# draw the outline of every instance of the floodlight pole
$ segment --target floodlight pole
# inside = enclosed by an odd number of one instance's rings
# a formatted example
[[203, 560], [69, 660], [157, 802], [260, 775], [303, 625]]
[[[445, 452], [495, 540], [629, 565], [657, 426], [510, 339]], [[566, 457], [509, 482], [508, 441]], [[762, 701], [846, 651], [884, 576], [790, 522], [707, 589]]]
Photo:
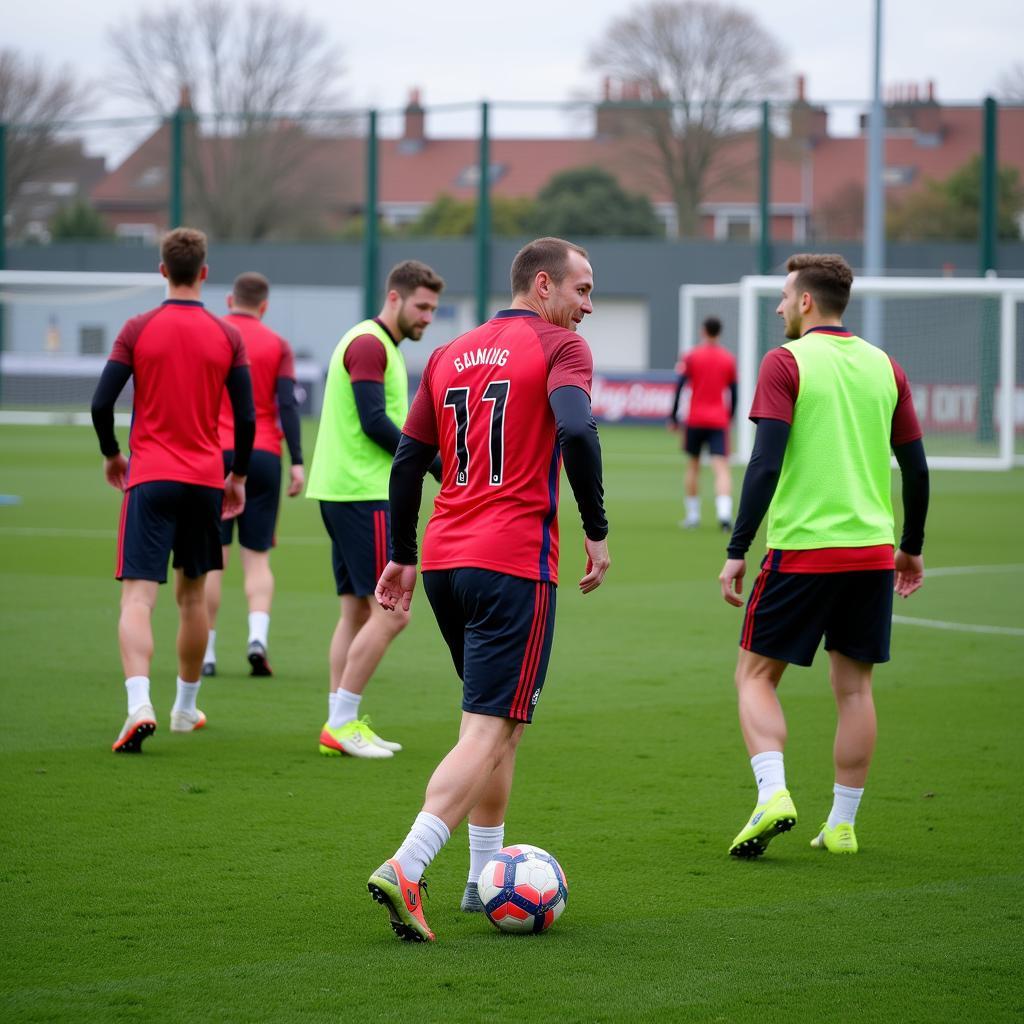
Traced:
[[168, 217], [169, 221], [168, 228], [172, 230], [182, 225], [184, 217], [183, 206], [183, 191], [184, 131], [185, 111], [180, 103], [172, 115], [170, 123], [171, 143], [170, 189]]
[[378, 295], [379, 232], [378, 217], [378, 143], [377, 110], [370, 110], [368, 116], [364, 218], [363, 251], [364, 262], [363, 273], [363, 296], [364, 317], [370, 319], [378, 312], [380, 299]]
[[772, 264], [772, 238], [770, 204], [771, 178], [771, 147], [770, 102], [766, 100], [762, 104], [762, 117], [760, 135], [760, 176], [759, 199], [759, 219], [760, 225], [758, 259], [758, 272], [762, 275], [770, 275]]
[[[875, 0], [874, 35], [873, 90], [870, 111], [866, 175], [867, 179], [864, 234], [864, 271], [867, 276], [880, 277], [884, 275], [884, 111], [881, 95], [882, 16], [882, 0]], [[876, 345], [883, 345], [881, 300], [871, 295], [864, 302], [864, 337]]]
[[6, 148], [7, 126], [4, 122], [0, 122], [0, 270], [6, 269], [6, 217], [7, 213], [6, 192]]
[[479, 325], [487, 321], [490, 279], [490, 244], [491, 222], [490, 193], [491, 178], [490, 167], [489, 103], [484, 100], [481, 104], [481, 122], [479, 146], [479, 166], [478, 197], [476, 215], [476, 317]]

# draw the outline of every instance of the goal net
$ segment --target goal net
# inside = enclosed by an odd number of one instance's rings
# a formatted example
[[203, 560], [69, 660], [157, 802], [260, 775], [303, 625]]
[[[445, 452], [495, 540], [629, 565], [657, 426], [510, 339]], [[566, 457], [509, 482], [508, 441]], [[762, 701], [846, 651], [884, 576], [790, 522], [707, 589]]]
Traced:
[[[91, 397], [113, 343], [124, 322], [141, 311], [159, 305], [166, 295], [166, 281], [156, 273], [0, 271], [0, 423], [88, 422]], [[118, 400], [118, 411], [126, 415], [131, 408], [132, 392], [130, 383]]]
[[[936, 468], [1001, 469], [1024, 463], [1024, 279], [855, 278], [851, 302], [843, 318], [845, 326], [890, 353], [908, 374], [931, 465]], [[736, 452], [741, 462], [749, 459], [755, 427], [744, 415], [751, 403], [759, 364], [767, 350], [785, 342], [776, 310], [785, 277], [756, 277], [725, 286], [683, 286], [680, 297], [681, 351], [694, 345], [701, 321], [711, 314], [723, 320], [723, 341], [737, 354], [740, 416], [736, 420]]]

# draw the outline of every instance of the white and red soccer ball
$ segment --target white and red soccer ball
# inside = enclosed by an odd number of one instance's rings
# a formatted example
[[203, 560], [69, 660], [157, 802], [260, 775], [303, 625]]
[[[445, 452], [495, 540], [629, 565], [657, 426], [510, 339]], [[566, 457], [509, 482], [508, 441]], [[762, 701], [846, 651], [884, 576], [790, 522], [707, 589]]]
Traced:
[[557, 860], [543, 849], [525, 843], [503, 848], [483, 868], [479, 876], [478, 890], [487, 917], [499, 930], [520, 933], [539, 933], [549, 928], [565, 909], [568, 894], [565, 876]]

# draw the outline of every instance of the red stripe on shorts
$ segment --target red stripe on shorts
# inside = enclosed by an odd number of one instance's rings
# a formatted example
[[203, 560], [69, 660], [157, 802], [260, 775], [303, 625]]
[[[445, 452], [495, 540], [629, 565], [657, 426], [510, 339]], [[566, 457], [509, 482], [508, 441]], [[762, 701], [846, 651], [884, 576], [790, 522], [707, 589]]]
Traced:
[[751, 598], [747, 608], [741, 644], [744, 649], [748, 649], [751, 641], [754, 628], [754, 615], [769, 574], [769, 569], [762, 569], [755, 584]]
[[123, 575], [124, 557], [124, 541], [126, 526], [127, 514], [129, 499], [132, 492], [128, 490], [124, 494], [120, 516], [118, 532], [115, 578], [119, 578]]
[[526, 720], [528, 704], [536, 678], [546, 630], [546, 622], [549, 597], [547, 585], [539, 582], [535, 585], [535, 604], [534, 613], [517, 689], [511, 706], [510, 717], [514, 719]]
[[386, 521], [384, 512], [378, 509], [374, 514], [375, 552], [375, 561], [376, 575], [378, 579], [383, 572], [385, 565], [384, 557], [386, 550]]

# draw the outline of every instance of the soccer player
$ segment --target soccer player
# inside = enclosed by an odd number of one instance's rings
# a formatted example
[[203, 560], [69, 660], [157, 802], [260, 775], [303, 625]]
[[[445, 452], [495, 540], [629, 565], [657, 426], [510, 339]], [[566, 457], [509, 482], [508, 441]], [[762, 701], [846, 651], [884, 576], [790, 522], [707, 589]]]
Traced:
[[[267, 654], [269, 623], [275, 582], [270, 566], [270, 549], [274, 546], [281, 487], [281, 438], [286, 438], [290, 457], [289, 498], [298, 495], [305, 484], [299, 418], [296, 402], [294, 356], [288, 343], [262, 323], [269, 303], [269, 281], [261, 274], [249, 272], [237, 276], [227, 300], [230, 312], [225, 319], [241, 333], [249, 360], [256, 412], [256, 433], [246, 486], [246, 508], [239, 517], [222, 520], [221, 535], [223, 566], [227, 566], [236, 521], [248, 608], [248, 637], [247, 654], [252, 676], [272, 676]], [[210, 630], [202, 669], [204, 677], [216, 675], [216, 623], [221, 602], [223, 570], [212, 570], [207, 574], [206, 593]], [[225, 392], [221, 403], [219, 431], [226, 472], [233, 463], [234, 424], [230, 396]]]
[[[760, 857], [773, 837], [794, 827], [798, 815], [786, 785], [783, 754], [788, 731], [776, 691], [788, 663], [809, 666], [824, 635], [838, 717], [834, 748], [835, 778], [833, 807], [810, 845], [835, 853], [857, 853], [855, 822], [875, 745], [876, 717], [872, 694], [873, 665], [889, 660], [893, 590], [904, 599], [921, 587], [924, 572], [922, 550], [930, 482], [922, 438], [906, 375], [894, 359], [842, 327], [854, 275], [842, 256], [808, 254], [791, 256], [778, 310], [788, 342], [764, 356], [749, 417], [757, 424], [753, 453], [744, 479], [738, 517], [719, 579], [724, 600], [740, 607], [746, 553], [767, 511], [767, 551], [751, 592], [742, 628], [736, 678], [740, 724], [758, 788], [756, 809], [729, 849], [735, 857]], [[902, 475], [903, 531], [898, 550], [894, 551], [889, 448], [895, 455]]]
[[[710, 453], [715, 482], [716, 510], [719, 525], [724, 531], [732, 528], [731, 482], [728, 461], [728, 430], [737, 406], [736, 364], [734, 357], [720, 344], [721, 322], [717, 317], [707, 317], [702, 325], [699, 345], [682, 357], [677, 368], [679, 375], [669, 423], [670, 429], [678, 429], [678, 405], [684, 386], [690, 384], [691, 396], [685, 428], [683, 447], [688, 456], [685, 478], [685, 516], [680, 525], [687, 529], [695, 529], [700, 523], [699, 473], [701, 452], [706, 445]], [[728, 388], [730, 395], [730, 407], [725, 409], [724, 394]]]
[[306, 496], [320, 501], [321, 516], [332, 542], [333, 568], [341, 612], [329, 646], [330, 682], [328, 717], [319, 735], [320, 754], [380, 759], [392, 757], [402, 745], [382, 739], [358, 713], [362, 695], [390, 643], [408, 624], [407, 610], [388, 615], [373, 598], [377, 578], [390, 557], [389, 474], [408, 409], [408, 377], [400, 345], [405, 338], [419, 341], [437, 309], [444, 281], [428, 265], [412, 260], [397, 264], [388, 275], [385, 302], [377, 317], [359, 322], [341, 338], [329, 364], [322, 411]]
[[[116, 578], [122, 581], [119, 640], [128, 700], [128, 716], [112, 748], [116, 752], [140, 752], [144, 740], [155, 731], [157, 723], [150, 695], [150, 666], [153, 649], [152, 616], [159, 585], [166, 582], [168, 557], [173, 550], [176, 597], [179, 609], [177, 696], [170, 714], [171, 732], [190, 732], [206, 725], [206, 715], [195, 707], [208, 628], [204, 589], [206, 572], [221, 568], [220, 517], [241, 514], [245, 503], [245, 482], [255, 429], [251, 379], [242, 338], [237, 329], [205, 310], [199, 297], [206, 275], [207, 237], [200, 231], [180, 227], [162, 237], [160, 270], [169, 283], [167, 300], [157, 308], [128, 320], [116, 340], [92, 400], [92, 417], [105, 461], [106, 481], [124, 493], [119, 530]], [[135, 381], [129, 462], [121, 453], [114, 432], [114, 403], [130, 377]], [[218, 429], [219, 408], [226, 385], [234, 414], [234, 460], [225, 480]]]
[[503, 844], [504, 819], [512, 784], [516, 748], [542, 692], [553, 638], [558, 549], [557, 504], [562, 460], [583, 520], [587, 569], [578, 586], [585, 595], [600, 585], [609, 566], [599, 441], [589, 402], [593, 365], [590, 349], [575, 329], [592, 310], [593, 273], [585, 250], [558, 238], [540, 238], [521, 249], [511, 267], [513, 302], [490, 321], [432, 353], [407, 421], [390, 477], [393, 557], [382, 573], [375, 595], [390, 614], [408, 614], [417, 575], [417, 522], [423, 476], [440, 448], [443, 465], [442, 486], [424, 538], [422, 567], [425, 591], [464, 687], [459, 741], [432, 773], [421, 812], [397, 852], [368, 878], [370, 895], [388, 909], [394, 932], [407, 941], [433, 941], [420, 901], [423, 872], [465, 816], [469, 816], [470, 874], [461, 909], [482, 911], [477, 885], [480, 869]]

